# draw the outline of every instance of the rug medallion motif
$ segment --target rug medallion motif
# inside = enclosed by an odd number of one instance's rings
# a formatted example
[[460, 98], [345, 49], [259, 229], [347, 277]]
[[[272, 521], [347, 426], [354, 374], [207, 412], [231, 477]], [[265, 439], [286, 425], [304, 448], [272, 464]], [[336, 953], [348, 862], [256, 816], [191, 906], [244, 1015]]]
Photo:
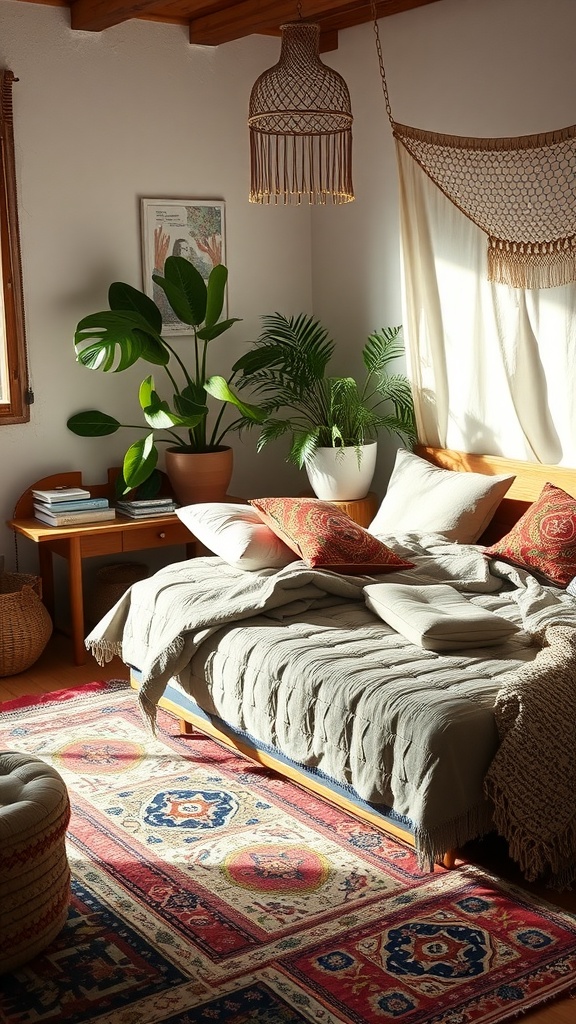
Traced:
[[74, 881], [68, 923], [49, 949], [0, 983], [0, 1020], [5, 1024], [215, 1024], [385, 1024], [496, 1024], [576, 987], [576, 920], [471, 866], [420, 873], [413, 851], [199, 733], [180, 738], [176, 721], [162, 711], [158, 738], [151, 737], [140, 719], [134, 693], [127, 685], [113, 682], [4, 705], [0, 730], [1, 748], [34, 754], [54, 765], [66, 781], [73, 807], [67, 847]]

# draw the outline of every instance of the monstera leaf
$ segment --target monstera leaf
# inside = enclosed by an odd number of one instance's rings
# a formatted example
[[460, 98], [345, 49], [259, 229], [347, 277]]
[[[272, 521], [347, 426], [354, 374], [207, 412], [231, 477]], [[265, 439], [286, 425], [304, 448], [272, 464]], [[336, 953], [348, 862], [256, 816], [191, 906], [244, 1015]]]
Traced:
[[154, 282], [163, 289], [172, 309], [183, 323], [197, 327], [205, 321], [208, 299], [207, 287], [201, 275], [188, 260], [180, 256], [171, 256], [166, 259], [164, 270], [164, 277], [153, 275]]
[[121, 372], [141, 359], [159, 365], [166, 366], [171, 356], [162, 338], [141, 314], [134, 310], [110, 310], [88, 315], [79, 322], [74, 339], [78, 362], [90, 369], [97, 369], [105, 371]]
[[158, 336], [162, 333], [162, 314], [153, 300], [143, 293], [130, 285], [120, 282], [111, 283], [108, 294], [109, 305], [111, 310], [135, 311], [140, 314], [153, 329]]
[[234, 392], [230, 387], [227, 381], [222, 376], [214, 375], [205, 382], [205, 389], [210, 395], [235, 406], [246, 419], [254, 423], [262, 423], [266, 418], [266, 413], [261, 407], [243, 402]]
[[67, 426], [71, 431], [80, 436], [90, 437], [111, 435], [116, 432], [122, 425], [118, 420], [104, 413], [94, 410], [90, 410], [71, 416], [67, 422]]

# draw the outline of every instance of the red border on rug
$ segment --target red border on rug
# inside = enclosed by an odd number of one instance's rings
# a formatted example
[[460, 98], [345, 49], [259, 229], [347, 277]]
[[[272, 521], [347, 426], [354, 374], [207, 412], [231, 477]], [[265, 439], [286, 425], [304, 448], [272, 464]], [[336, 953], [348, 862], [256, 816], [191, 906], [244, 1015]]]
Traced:
[[[105, 680], [101, 681], [97, 681], [61, 690], [50, 691], [45, 693], [27, 695], [0, 703], [0, 712], [5, 711], [11, 711], [37, 704], [45, 704], [52, 701], [55, 703], [62, 702], [73, 698], [82, 693], [91, 692], [97, 692], [106, 688], [110, 683], [121, 682], [125, 682], [122, 680]], [[126, 685], [129, 685], [126, 679]]]

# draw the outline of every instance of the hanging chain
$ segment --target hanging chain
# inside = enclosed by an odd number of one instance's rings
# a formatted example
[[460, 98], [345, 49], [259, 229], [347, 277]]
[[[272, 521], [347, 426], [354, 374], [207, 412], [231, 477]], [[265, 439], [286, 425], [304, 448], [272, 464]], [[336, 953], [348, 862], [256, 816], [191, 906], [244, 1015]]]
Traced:
[[383, 92], [387, 114], [391, 125], [394, 126], [394, 120], [392, 114], [388, 91], [380, 37], [377, 14], [377, 9], [375, 0], [371, 0], [371, 6], [378, 59]]

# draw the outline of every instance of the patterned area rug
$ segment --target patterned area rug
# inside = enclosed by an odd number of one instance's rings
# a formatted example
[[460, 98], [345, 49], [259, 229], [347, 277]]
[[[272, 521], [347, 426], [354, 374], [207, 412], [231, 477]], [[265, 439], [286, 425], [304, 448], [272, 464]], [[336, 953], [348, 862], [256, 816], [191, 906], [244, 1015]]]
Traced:
[[6, 1024], [69, 1024], [90, 1021], [106, 1024], [376, 1024], [394, 1020], [410, 1024], [493, 1024], [513, 1017], [576, 986], [576, 920], [471, 866], [422, 875], [410, 850], [200, 734], [181, 739], [174, 719], [161, 712], [159, 737], [153, 740], [140, 721], [134, 693], [126, 684], [98, 684], [2, 706], [0, 747], [34, 754], [53, 764], [66, 780], [73, 806], [68, 848], [74, 881], [68, 924], [48, 950], [13, 974], [0, 979], [0, 1020]]

